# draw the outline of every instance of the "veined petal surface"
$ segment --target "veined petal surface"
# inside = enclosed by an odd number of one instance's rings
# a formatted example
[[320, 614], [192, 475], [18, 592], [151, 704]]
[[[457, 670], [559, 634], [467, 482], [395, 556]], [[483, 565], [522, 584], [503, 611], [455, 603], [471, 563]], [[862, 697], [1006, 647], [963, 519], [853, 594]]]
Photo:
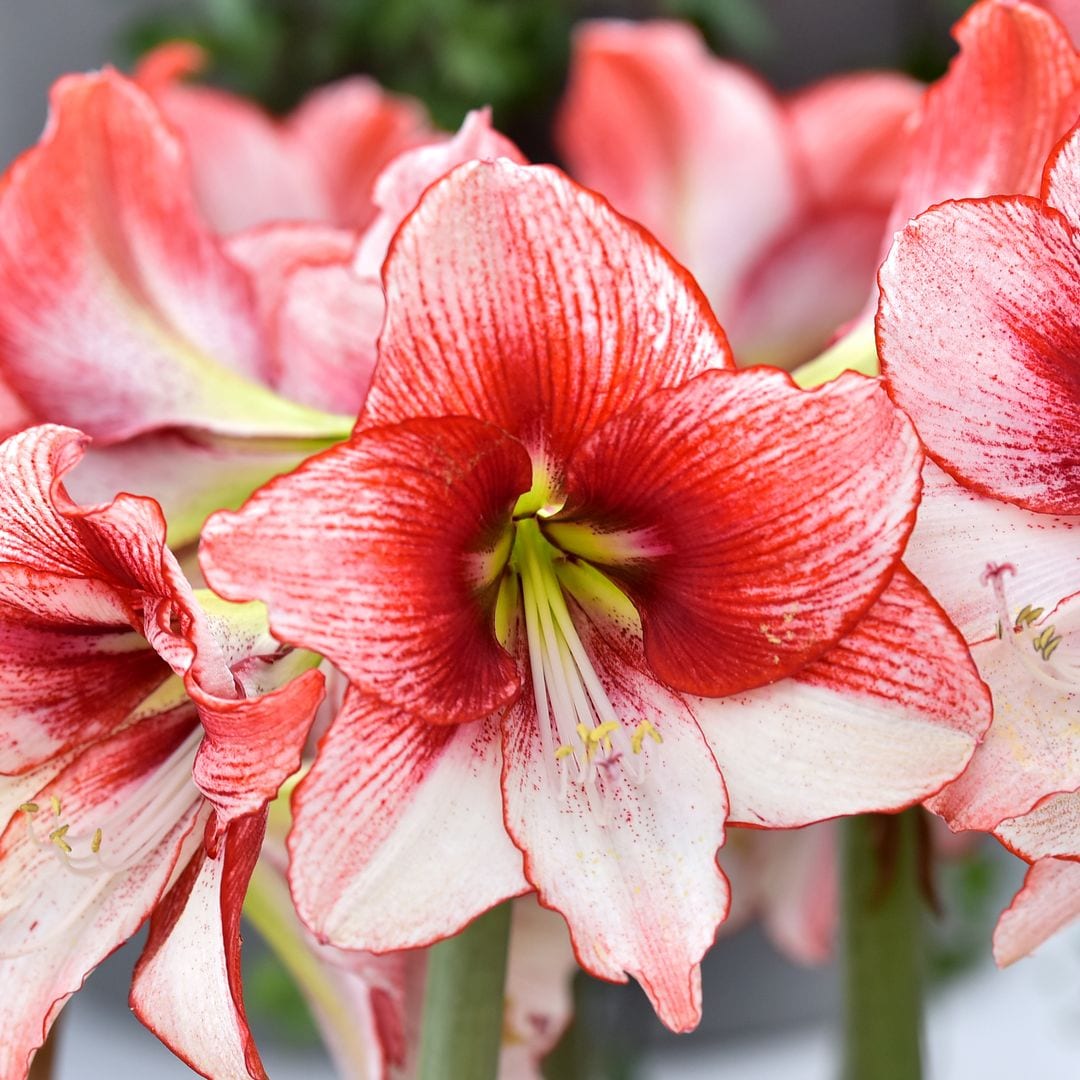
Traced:
[[1055, 933], [1080, 915], [1080, 862], [1046, 857], [1034, 863], [1029, 870], [1022, 888], [999, 920], [993, 936], [994, 958], [1000, 966], [1006, 966], [1027, 955]]

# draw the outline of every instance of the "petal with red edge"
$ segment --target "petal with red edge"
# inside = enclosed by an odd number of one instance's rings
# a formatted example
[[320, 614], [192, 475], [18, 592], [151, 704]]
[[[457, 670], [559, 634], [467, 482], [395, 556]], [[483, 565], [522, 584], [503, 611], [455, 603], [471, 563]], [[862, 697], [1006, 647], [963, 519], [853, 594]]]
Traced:
[[964, 769], [990, 719], [990, 698], [959, 635], [916, 579], [902, 567], [868, 615], [837, 646], [789, 680], [754, 692], [718, 699], [694, 699], [691, 704], [728, 783], [732, 822], [767, 827], [791, 827], [845, 814], [897, 810], [933, 793]]
[[596, 976], [621, 983], [630, 974], [643, 986], [661, 1020], [674, 1031], [690, 1031], [700, 1021], [700, 963], [729, 907], [728, 886], [716, 863], [716, 851], [723, 841], [727, 803], [723, 782], [703, 736], [682, 701], [648, 673], [641, 647], [640, 628], [628, 627], [580, 589], [581, 603], [569, 601], [577, 630], [620, 722], [630, 731], [644, 720], [652, 724], [663, 743], [643, 747], [644, 776], [636, 779], [612, 757], [600, 780], [587, 788], [573, 781], [561, 792], [540, 734], [534, 696], [524, 694], [503, 720], [503, 788], [507, 829], [525, 855], [525, 871], [543, 905], [559, 911], [567, 921], [579, 964]]
[[295, 825], [289, 839], [291, 857], [290, 884], [300, 916], [319, 938], [344, 948], [383, 951], [420, 946], [451, 935], [492, 906], [529, 888], [521, 872], [521, 858], [505, 831], [499, 793], [500, 748], [497, 723], [490, 720], [452, 727], [424, 724], [351, 689], [342, 711], [321, 743], [316, 761], [294, 796]]
[[961, 50], [946, 75], [927, 92], [911, 146], [908, 168], [895, 204], [887, 236], [900, 229], [909, 218], [946, 199], [1037, 192], [1046, 156], [1063, 133], [1074, 124], [1080, 105], [1080, 58], [1060, 24], [1031, 4], [984, 2], [975, 4], [953, 30]]
[[[600, 561], [641, 610], [649, 665], [668, 685], [697, 694], [721, 696], [776, 682], [832, 647], [869, 608], [892, 576], [913, 521], [922, 454], [913, 431], [876, 382], [850, 373], [813, 392], [800, 391], [783, 372], [763, 368], [750, 371], [706, 373], [678, 389], [661, 392], [604, 426], [572, 462], [569, 506], [549, 527], [549, 534], [569, 549]], [[586, 530], [589, 547], [577, 548], [576, 528]]]
[[908, 158], [911, 123], [925, 88], [912, 78], [889, 72], [861, 72], [828, 78], [794, 95], [786, 105], [795, 140], [815, 203], [836, 208], [877, 208], [887, 212], [893, 201]]
[[211, 225], [221, 233], [233, 233], [271, 219], [329, 220], [333, 208], [313, 162], [306, 154], [298, 153], [280, 124], [251, 102], [218, 89], [181, 83], [180, 78], [196, 73], [205, 61], [201, 51], [186, 42], [170, 42], [143, 57], [134, 79], [150, 93], [168, 121], [184, 137], [199, 206]]
[[605, 202], [549, 167], [522, 167], [504, 161], [467, 163], [430, 188], [396, 236], [384, 270], [388, 307], [377, 369], [360, 423], [364, 427], [418, 416], [469, 415], [492, 422], [525, 442], [553, 491], [558, 489], [562, 468], [577, 446], [601, 423], [659, 387], [678, 384], [705, 367], [731, 366], [726, 341], [695, 284], [641, 228], [615, 215]]
[[1071, 131], [1057, 146], [1047, 162], [1043, 180], [1042, 197], [1045, 202], [1062, 212], [1074, 227], [1080, 228], [1080, 125]]
[[[1080, 719], [1080, 593], [1032, 622], [1021, 635], [1006, 626], [1003, 639], [995, 636], [974, 645], [971, 651], [981, 674], [993, 692], [995, 721], [965, 773], [927, 804], [955, 829], [991, 829], [1004, 819], [1027, 813], [1044, 795], [1080, 788], [1080, 749], [1076, 736]], [[1047, 661], [1033, 646], [1033, 639], [1045, 632], [1061, 638]]]
[[236, 434], [316, 435], [327, 425], [326, 417], [278, 398], [263, 387], [268, 365], [246, 276], [224, 256], [216, 239], [203, 222], [188, 184], [184, 148], [145, 94], [113, 71], [64, 78], [53, 89], [53, 114], [40, 144], [17, 160], [0, 195], [0, 284], [6, 297], [0, 316], [3, 378], [34, 415], [76, 425], [105, 441], [117, 441], [157, 427], [189, 424]]
[[374, 217], [373, 186], [382, 169], [398, 155], [418, 145], [441, 138], [432, 132], [421, 104], [416, 100], [387, 94], [373, 80], [353, 76], [320, 88], [309, 94], [286, 121], [293, 156], [308, 158], [318, 176], [331, 212], [325, 215], [331, 223], [354, 229], [364, 228]]
[[1009, 566], [1003, 584], [1017, 615], [1024, 605], [1045, 610], [1055, 607], [1060, 598], [1080, 590], [1080, 517], [1037, 514], [967, 490], [929, 461], [923, 469], [923, 497], [914, 531], [905, 553], [905, 562], [939, 601], [968, 642], [982, 641], [994, 633], [1000, 616], [993, 588], [984, 578], [988, 565]]
[[1055, 933], [1080, 915], [1080, 863], [1057, 859], [1043, 859], [1035, 863], [1028, 872], [1023, 887], [1000, 918], [993, 936], [994, 957], [999, 966], [1006, 966], [1027, 955]]
[[517, 147], [492, 127], [490, 109], [469, 111], [456, 135], [447, 140], [418, 147], [397, 156], [380, 174], [375, 184], [374, 199], [379, 212], [361, 237], [357, 249], [354, 269], [363, 276], [378, 279], [393, 235], [417, 204], [426, 188], [457, 166], [474, 159], [489, 160], [502, 157], [523, 165], [526, 161]]
[[766, 86], [741, 68], [712, 57], [695, 31], [679, 23], [594, 22], [577, 29], [568, 91], [559, 115], [559, 141], [573, 174], [584, 184], [607, 195], [618, 210], [648, 227], [697, 276], [725, 326], [732, 313], [732, 294], [745, 271], [798, 214], [803, 199], [792, 137], [782, 105]]
[[201, 558], [207, 579], [220, 595], [233, 599], [260, 598], [270, 606], [272, 630], [280, 640], [312, 648], [332, 659], [356, 684], [433, 722], [450, 723], [478, 719], [515, 696], [520, 682], [514, 664], [493, 636], [494, 582], [508, 552], [506, 543], [513, 504], [530, 483], [530, 465], [522, 445], [493, 427], [467, 418], [416, 421], [360, 433], [349, 442], [309, 460], [299, 470], [264, 487], [237, 513], [215, 515], [204, 530]]
[[1061, 301], [1080, 290], [1080, 237], [1061, 214], [1032, 199], [994, 199], [946, 204], [920, 216], [899, 235], [880, 273], [881, 299], [877, 320], [877, 337], [883, 371], [895, 400], [911, 416], [932, 459], [973, 490], [1044, 513], [1080, 514], [1080, 328], [1073, 305]]
[[1056, 857], [1080, 860], [1080, 795], [1076, 791], [1050, 796], [1028, 813], [1001, 822], [994, 830], [994, 834], [1014, 853], [1029, 861], [1050, 857]]
[[266, 1076], [249, 1030], [243, 1004], [240, 965], [240, 919], [245, 895], [265, 831], [265, 814], [256, 814], [233, 821], [223, 835], [214, 854], [202, 848], [152, 914], [147, 944], [134, 972], [130, 998], [133, 1011], [177, 1056], [199, 1073], [220, 1080], [263, 1080]]

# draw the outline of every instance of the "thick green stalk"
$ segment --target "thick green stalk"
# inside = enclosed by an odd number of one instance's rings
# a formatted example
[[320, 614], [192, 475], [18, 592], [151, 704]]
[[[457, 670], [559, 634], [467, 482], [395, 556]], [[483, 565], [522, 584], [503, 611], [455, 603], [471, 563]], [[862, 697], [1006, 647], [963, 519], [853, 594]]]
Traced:
[[860, 815], [844, 822], [843, 867], [844, 1003], [845, 1023], [843, 1080], [918, 1080], [921, 1076], [921, 992], [923, 957], [923, 917], [919, 860], [922, 856], [918, 807], [898, 815]]
[[481, 916], [459, 934], [432, 947], [429, 954], [419, 1061], [419, 1080], [496, 1080], [504, 1016], [504, 992], [512, 906], [506, 902]]

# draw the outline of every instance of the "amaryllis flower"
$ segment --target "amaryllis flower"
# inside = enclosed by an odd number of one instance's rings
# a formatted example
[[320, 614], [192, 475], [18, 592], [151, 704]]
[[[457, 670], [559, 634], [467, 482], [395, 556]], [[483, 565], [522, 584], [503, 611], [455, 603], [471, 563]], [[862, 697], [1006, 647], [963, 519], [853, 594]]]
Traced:
[[784, 826], [863, 809], [897, 807], [937, 789], [964, 765], [987, 718], [986, 695], [954, 630], [898, 561], [912, 521], [922, 457], [912, 432], [875, 382], [854, 375], [807, 394], [777, 370], [733, 371], [726, 340], [696, 285], [648, 235], [556, 171], [503, 162], [466, 164], [430, 188], [397, 234], [385, 266], [388, 313], [373, 385], [353, 438], [263, 488], [238, 512], [213, 517], [203, 537], [202, 568], [222, 595], [266, 600], [275, 634], [320, 651], [350, 678], [350, 691], [294, 801], [291, 884], [300, 915], [319, 938], [343, 947], [384, 951], [422, 945], [454, 933], [487, 907], [530, 889], [567, 919], [579, 963], [603, 979], [639, 979], [665, 1023], [680, 1031], [695, 1025], [701, 1008], [697, 965], [729, 906], [716, 859], [725, 819]]
[[0, 191], [0, 280], [6, 300], [0, 313], [0, 422], [8, 432], [42, 420], [70, 424], [94, 436], [95, 445], [73, 482], [79, 496], [96, 502], [121, 489], [153, 495], [165, 506], [174, 545], [193, 540], [209, 511], [237, 503], [267, 477], [292, 467], [310, 452], [347, 436], [368, 387], [384, 303], [376, 271], [390, 233], [408, 210], [400, 190], [418, 193], [439, 174], [470, 155], [509, 151], [481, 114], [473, 118], [458, 138], [397, 166], [375, 194], [380, 210], [359, 254], [359, 234], [316, 222], [268, 226], [222, 241], [202, 215], [192, 186], [187, 147], [143, 89], [113, 71], [62, 79], [53, 90], [53, 115], [40, 144], [15, 162]]
[[319, 222], [352, 230], [365, 228], [379, 212], [371, 196], [376, 177], [391, 160], [406, 149], [441, 138], [431, 128], [420, 102], [386, 93], [373, 80], [357, 76], [317, 88], [284, 120], [274, 120], [253, 102], [219, 89], [182, 82], [202, 68], [206, 57], [192, 43], [174, 42], [153, 50], [144, 57], [134, 79], [151, 94], [170, 123], [185, 137], [199, 203], [209, 223], [221, 233], [234, 233], [265, 222], [286, 220]]
[[[907, 557], [962, 630], [995, 699], [995, 722], [966, 773], [929, 803], [954, 828], [992, 830], [1025, 859], [1080, 858], [1080, 825], [1076, 793], [1080, 783], [1080, 534], [1080, 254], [1080, 129], [1074, 129], [1047, 161], [1040, 198], [995, 197], [946, 203], [918, 217], [901, 233], [881, 273], [882, 301], [877, 321], [883, 372], [895, 400], [912, 418], [933, 462], [926, 465], [924, 499]], [[1036, 893], [1046, 883], [1051, 904], [1059, 872], [1050, 866], [1031, 877], [1008, 924], [1013, 941], [1020, 940], [1019, 920], [1038, 917]]]
[[50, 425], [31, 429], [0, 444], [0, 629], [5, 659], [0, 685], [0, 810], [0, 980], [17, 990], [0, 999], [0, 1077], [21, 1078], [63, 1004], [96, 965], [151, 917], [149, 939], [133, 980], [132, 1003], [139, 1017], [194, 1069], [221, 1079], [264, 1075], [247, 1029], [240, 992], [238, 927], [243, 893], [262, 840], [267, 803], [297, 766], [307, 730], [322, 694], [322, 680], [307, 660], [272, 641], [258, 606], [238, 609], [208, 596], [202, 608], [165, 545], [165, 524], [154, 501], [122, 494], [109, 504], [86, 507], [71, 502], [62, 481], [82, 453], [84, 435]]
[[730, 337], [738, 361], [794, 366], [818, 352], [837, 328], [856, 314], [865, 302], [884, 249], [885, 228], [905, 163], [910, 115], [920, 100], [921, 85], [900, 75], [874, 72], [835, 77], [782, 100], [746, 70], [710, 55], [696, 32], [683, 24], [598, 22], [578, 28], [568, 90], [560, 115], [560, 142], [576, 178], [608, 196], [619, 210], [647, 226], [698, 278]]

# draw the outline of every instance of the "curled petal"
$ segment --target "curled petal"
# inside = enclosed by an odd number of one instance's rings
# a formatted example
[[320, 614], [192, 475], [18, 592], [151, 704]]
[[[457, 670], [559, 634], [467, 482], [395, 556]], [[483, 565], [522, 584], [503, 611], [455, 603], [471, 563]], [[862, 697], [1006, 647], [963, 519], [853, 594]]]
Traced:
[[519, 682], [513, 662], [496, 641], [493, 630], [494, 582], [508, 551], [504, 542], [514, 501], [530, 484], [529, 460], [519, 443], [490, 426], [467, 418], [419, 421], [364, 432], [263, 488], [238, 513], [215, 515], [204, 531], [201, 565], [216, 591], [232, 599], [260, 598], [268, 604], [276, 637], [326, 654], [358, 685], [435, 723], [453, 723], [482, 717], [515, 696]]
[[503, 161], [467, 163], [430, 188], [396, 236], [384, 270], [388, 308], [377, 368], [360, 426], [389, 423], [415, 416], [469, 415], [489, 421], [521, 439], [557, 491], [565, 463], [580, 443], [604, 421], [661, 386], [676, 385], [703, 368], [731, 365], [724, 336], [694, 282], [640, 228], [614, 214], [605, 202], [548, 167], [522, 167]]
[[220, 1080], [265, 1080], [266, 1075], [248, 1028], [243, 1004], [240, 965], [240, 917], [247, 886], [259, 852], [265, 826], [265, 814], [258, 814], [232, 822], [213, 855], [203, 848], [189, 864], [152, 915], [147, 945], [135, 968], [130, 999], [135, 1014], [184, 1062], [201, 1074]]
[[345, 948], [385, 951], [416, 947], [451, 935], [492, 905], [527, 890], [519, 854], [506, 834], [499, 795], [500, 757], [497, 724], [487, 720], [453, 727], [423, 723], [351, 689], [339, 716], [320, 744], [317, 760], [294, 796], [295, 824], [289, 840], [291, 859], [290, 883], [299, 914], [320, 940]]
[[1043, 177], [1042, 200], [1062, 212], [1074, 227], [1080, 227], [1080, 124], [1065, 136], [1048, 159]]
[[911, 416], [932, 459], [973, 490], [1043, 513], [1080, 514], [1080, 365], [1080, 331], [1073, 308], [1061, 301], [1080, 290], [1080, 250], [1077, 232], [1060, 213], [1032, 199], [995, 198], [946, 204], [918, 217], [898, 238], [879, 276], [882, 293], [876, 328], [882, 368], [896, 402]]
[[1000, 918], [993, 936], [994, 957], [999, 966], [1006, 966], [1027, 955], [1055, 933], [1080, 915], [1080, 863], [1047, 857], [1034, 863], [1028, 871], [1023, 887]]
[[833, 649], [786, 681], [751, 693], [719, 699], [695, 699], [691, 704], [728, 783], [732, 822], [767, 827], [791, 827], [850, 813], [897, 810], [932, 794], [964, 769], [990, 719], [990, 698], [961, 639], [938, 606], [909, 572], [901, 568], [869, 614]]
[[1072, 791], [1061, 794], [1051, 795], [1025, 814], [1002, 821], [994, 830], [995, 835], [1014, 853], [1029, 861], [1052, 857], [1080, 860], [1080, 794]]
[[910, 426], [875, 382], [850, 373], [812, 393], [800, 392], [784, 373], [761, 368], [740, 373], [709, 372], [675, 390], [661, 392], [604, 426], [574, 460], [565, 519], [555, 518], [549, 532], [571, 550], [603, 562], [641, 610], [649, 664], [667, 684], [698, 695], [723, 696], [780, 680], [832, 647], [868, 609], [891, 578], [913, 522], [922, 454]]

